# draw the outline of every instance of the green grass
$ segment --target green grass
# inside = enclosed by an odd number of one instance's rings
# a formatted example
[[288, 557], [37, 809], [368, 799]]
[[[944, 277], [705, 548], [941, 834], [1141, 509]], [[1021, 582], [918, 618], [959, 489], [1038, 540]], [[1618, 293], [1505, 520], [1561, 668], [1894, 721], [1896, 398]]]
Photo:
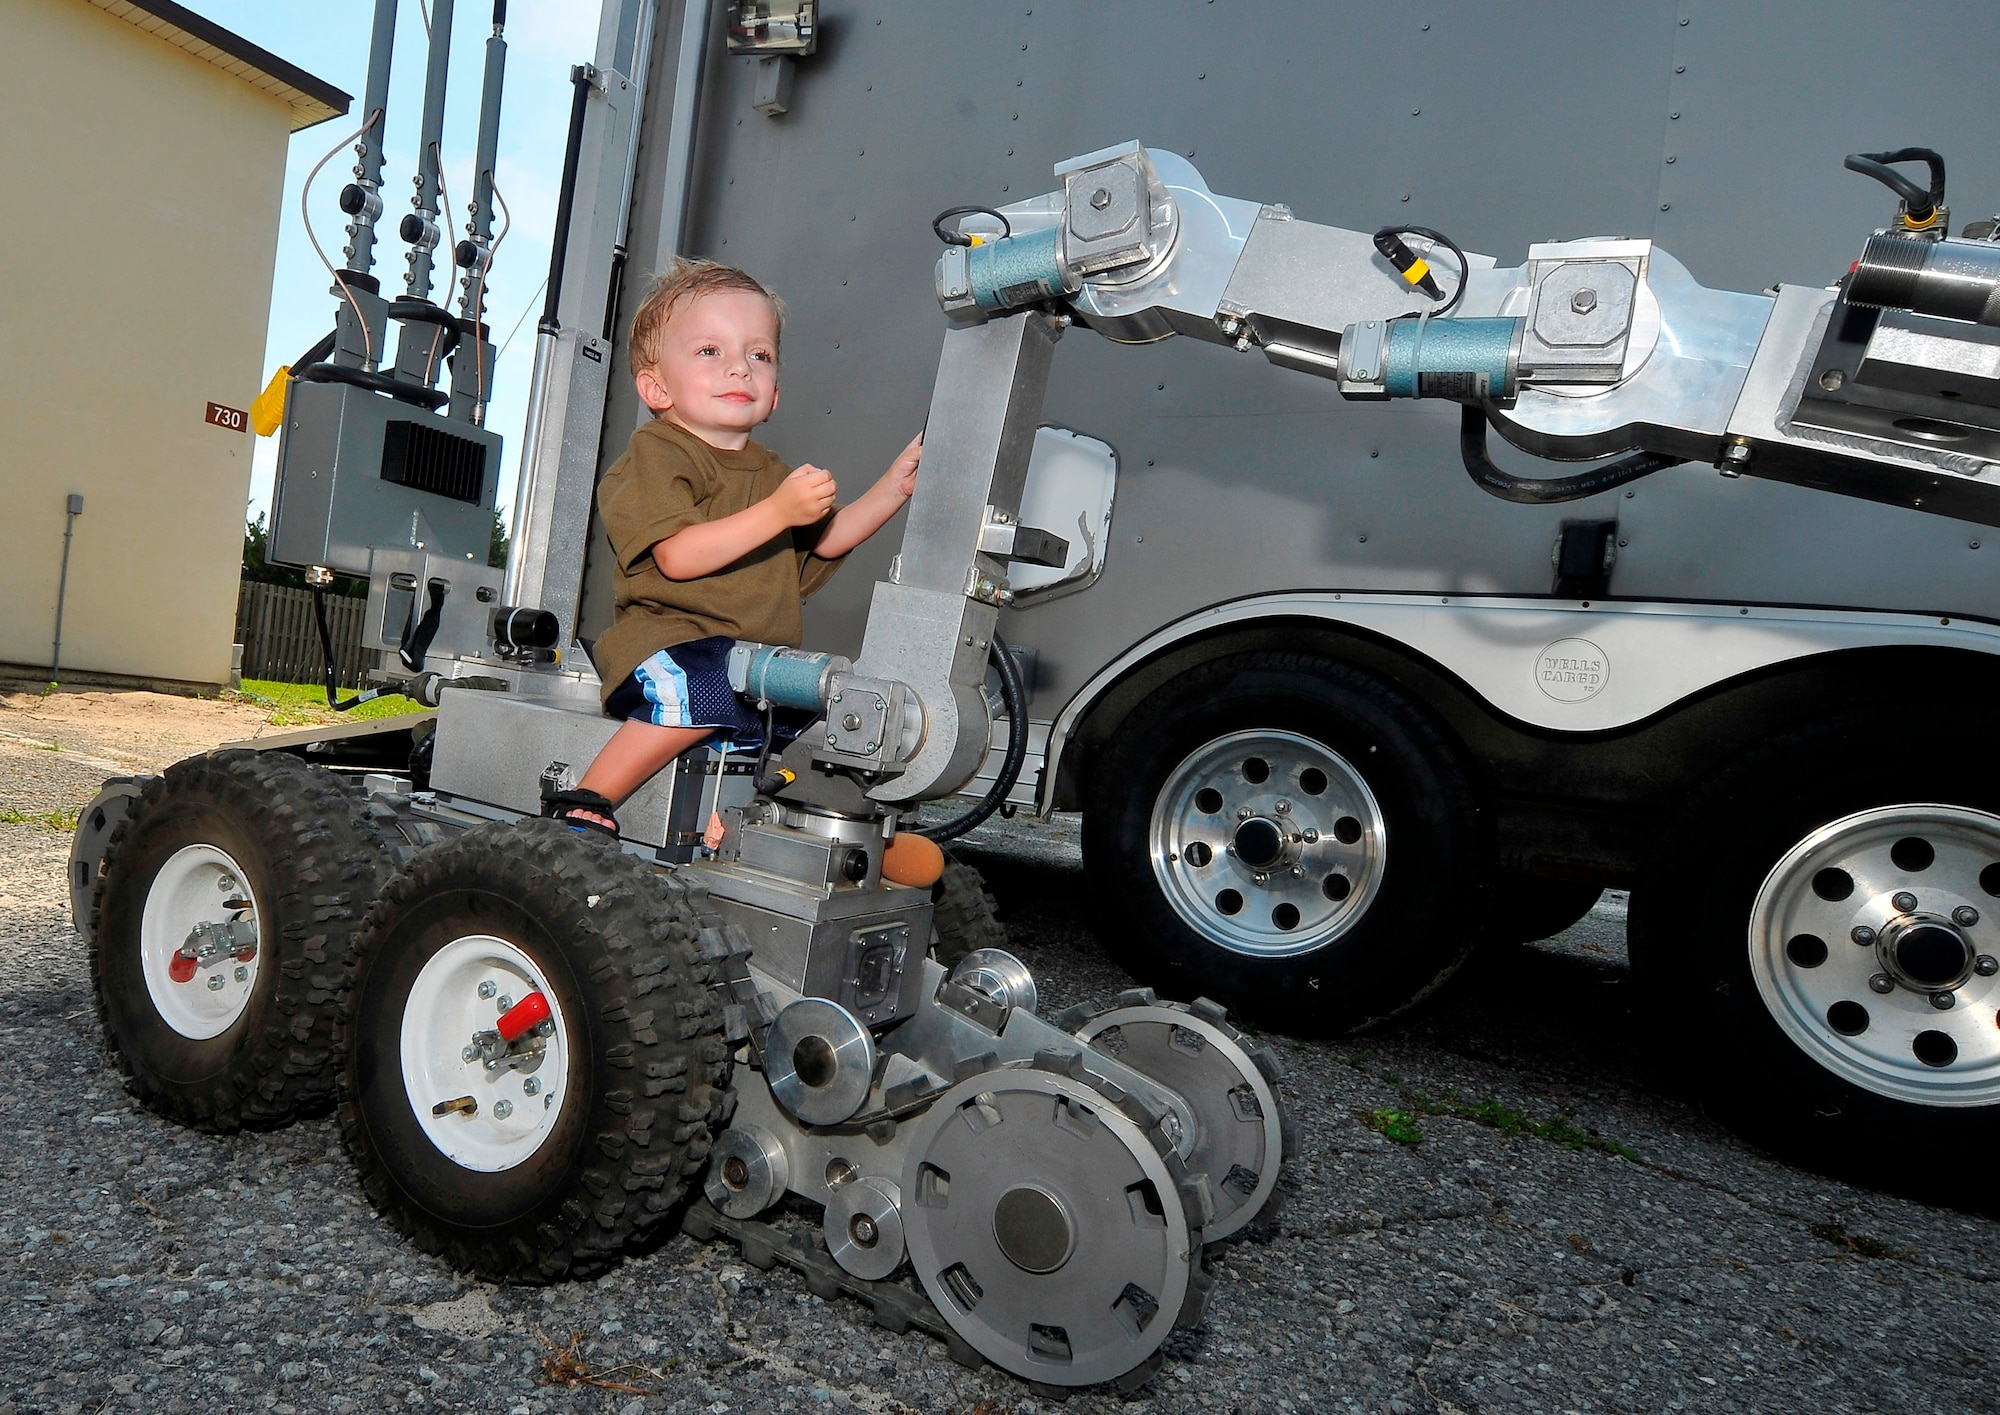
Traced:
[[[244, 679], [238, 696], [243, 700], [268, 709], [267, 724], [279, 727], [311, 726], [336, 721], [366, 720], [394, 716], [422, 710], [421, 705], [400, 695], [392, 694], [376, 699], [343, 713], [335, 713], [327, 706], [324, 685], [284, 683], [268, 680]], [[342, 698], [354, 696], [352, 691], [343, 691]]]
[[53, 831], [66, 833], [75, 831], [80, 817], [80, 810], [63, 811], [24, 812], [14, 808], [0, 808], [0, 824], [23, 824]]
[[1536, 1120], [1491, 1098], [1468, 1103], [1453, 1093], [1437, 1100], [1413, 1091], [1407, 1093], [1408, 1104], [1419, 1114], [1448, 1116], [1470, 1122], [1510, 1136], [1530, 1136], [1574, 1150], [1598, 1152], [1636, 1161], [1636, 1155], [1619, 1143], [1596, 1134], [1560, 1115], [1543, 1120]]
[[1408, 1111], [1391, 1108], [1384, 1108], [1365, 1113], [1361, 1118], [1369, 1127], [1395, 1143], [1412, 1146], [1423, 1143], [1424, 1136], [1416, 1117]]

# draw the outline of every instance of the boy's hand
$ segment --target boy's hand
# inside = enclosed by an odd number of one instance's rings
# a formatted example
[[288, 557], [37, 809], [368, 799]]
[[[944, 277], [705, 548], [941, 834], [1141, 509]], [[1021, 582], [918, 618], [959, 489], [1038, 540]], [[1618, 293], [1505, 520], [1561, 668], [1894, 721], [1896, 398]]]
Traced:
[[923, 435], [921, 431], [902, 451], [892, 463], [885, 478], [895, 489], [900, 496], [907, 499], [913, 495], [923, 448]]
[[808, 464], [797, 467], [772, 494], [769, 499], [787, 527], [801, 527], [817, 524], [836, 508], [837, 485], [832, 473]]

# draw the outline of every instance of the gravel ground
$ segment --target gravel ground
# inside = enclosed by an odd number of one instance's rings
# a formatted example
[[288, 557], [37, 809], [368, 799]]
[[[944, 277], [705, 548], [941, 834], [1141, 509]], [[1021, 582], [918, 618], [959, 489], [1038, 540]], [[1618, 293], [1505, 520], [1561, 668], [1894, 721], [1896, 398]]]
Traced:
[[[1272, 1042], [1286, 1063], [1303, 1140], [1279, 1237], [1229, 1248], [1211, 1265], [1222, 1279], [1204, 1327], [1173, 1338], [1162, 1376], [1132, 1399], [1083, 1392], [1067, 1411], [1319, 1411], [1992, 1410], [2000, 1405], [1982, 1335], [2000, 1325], [2000, 1223], [1858, 1189], [1774, 1162], [1706, 1121], [1634, 1047], [1623, 962], [1622, 900], [1614, 895], [1559, 941], [1489, 955], [1411, 1021], [1354, 1043]], [[339, 1411], [399, 1408], [505, 1412], [997, 1412], [1057, 1409], [1002, 1373], [956, 1368], [933, 1341], [876, 1330], [856, 1303], [815, 1299], [792, 1274], [750, 1270], [731, 1246], [674, 1238], [596, 1282], [529, 1291], [472, 1284], [399, 1240], [359, 1195], [331, 1121], [223, 1139], [182, 1131], [133, 1106], [106, 1063], [61, 880], [67, 837], [45, 825], [0, 825], [0, 1044], [12, 1062], [0, 1078], [0, 1267], [9, 1277], [0, 1296], [0, 1415], [29, 1411]], [[984, 828], [969, 843], [1052, 1007], [1130, 985], [1083, 930], [1074, 821]]]

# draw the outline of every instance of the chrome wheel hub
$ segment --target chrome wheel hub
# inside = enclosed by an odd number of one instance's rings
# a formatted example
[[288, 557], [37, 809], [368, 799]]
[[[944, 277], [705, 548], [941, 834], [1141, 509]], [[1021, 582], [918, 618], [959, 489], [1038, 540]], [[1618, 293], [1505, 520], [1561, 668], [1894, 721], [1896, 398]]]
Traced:
[[1748, 932], [1749, 962], [1762, 999], [1783, 1031], [1815, 1061], [1852, 1084], [1893, 1099], [1940, 1106], [1984, 1105], [2000, 1101], [2000, 923], [1987, 919], [2000, 901], [2000, 816], [1943, 804], [1907, 804], [1858, 812], [1818, 829], [1787, 852], [1769, 872], [1753, 905]]
[[1193, 751], [1169, 776], [1157, 796], [1149, 827], [1149, 852], [1157, 881], [1177, 913], [1204, 936], [1234, 952], [1263, 957], [1285, 957], [1313, 951], [1345, 933], [1365, 913], [1380, 886], [1387, 835], [1380, 807], [1360, 774], [1334, 750], [1302, 734], [1260, 728], [1220, 737]]

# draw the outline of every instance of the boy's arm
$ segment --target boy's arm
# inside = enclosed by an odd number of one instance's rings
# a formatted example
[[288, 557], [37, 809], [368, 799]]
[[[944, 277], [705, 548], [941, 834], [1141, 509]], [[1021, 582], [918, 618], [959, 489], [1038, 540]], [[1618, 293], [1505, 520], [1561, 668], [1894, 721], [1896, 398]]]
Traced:
[[809, 465], [794, 470], [769, 497], [741, 511], [714, 521], [690, 525], [655, 543], [650, 550], [656, 566], [669, 580], [684, 581], [712, 575], [796, 526], [810, 526], [827, 517], [838, 492], [832, 475]]
[[878, 481], [858, 499], [836, 512], [824, 531], [810, 548], [812, 555], [826, 559], [836, 559], [847, 554], [871, 537], [908, 501], [913, 492], [922, 453], [922, 437], [920, 433], [905, 448]]

